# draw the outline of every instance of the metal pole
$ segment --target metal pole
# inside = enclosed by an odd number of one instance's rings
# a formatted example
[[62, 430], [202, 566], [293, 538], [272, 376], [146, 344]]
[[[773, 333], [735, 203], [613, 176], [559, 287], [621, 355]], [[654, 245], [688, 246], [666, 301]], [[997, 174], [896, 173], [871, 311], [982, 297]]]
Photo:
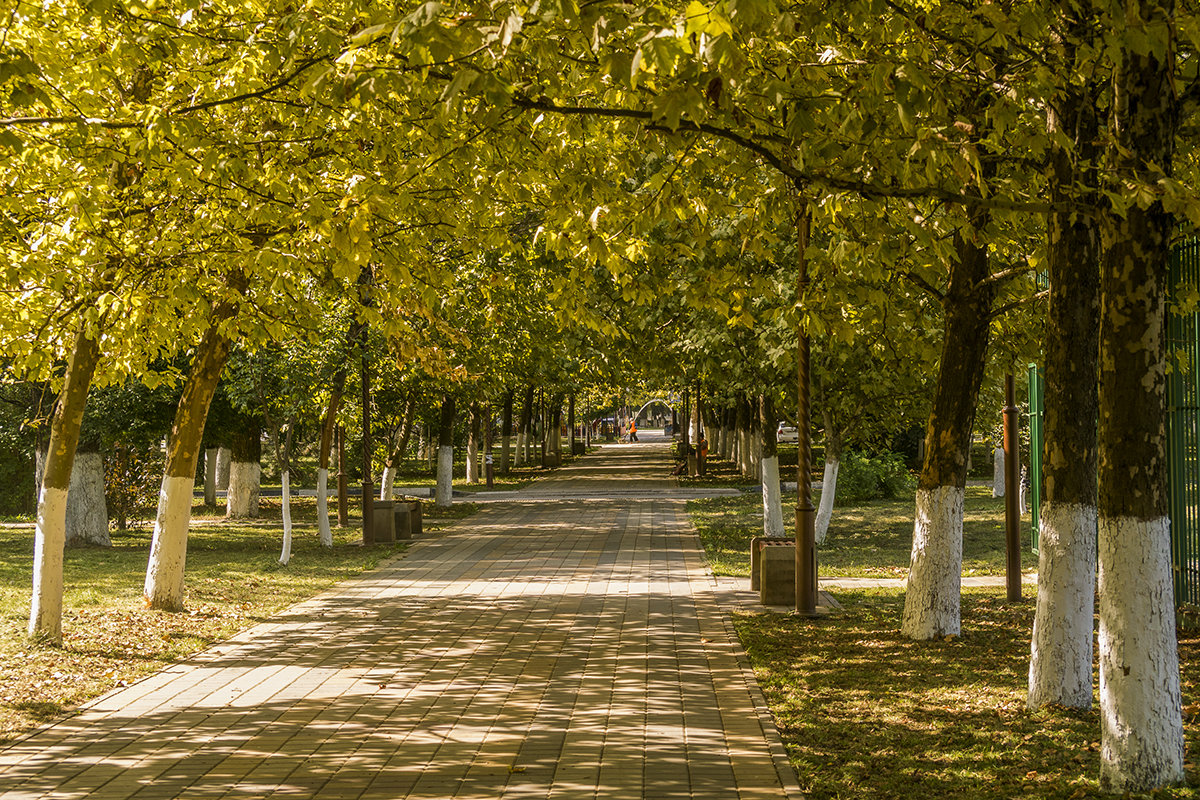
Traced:
[[1005, 506], [1006, 528], [1006, 575], [1007, 597], [1009, 601], [1020, 601], [1022, 597], [1021, 574], [1019, 485], [1018, 410], [1015, 403], [1015, 380], [1013, 374], [1008, 374], [1005, 381], [1006, 405], [1003, 412], [1004, 424], [1003, 446], [1005, 457]]
[[[799, 330], [797, 353], [798, 385], [798, 454], [795, 562], [795, 600], [797, 613], [811, 615], [816, 613], [818, 593], [817, 558], [815, 543], [815, 509], [812, 504], [811, 476], [810, 349], [809, 335], [806, 326], [802, 323]], [[797, 222], [798, 270], [798, 301], [804, 303], [809, 283], [806, 254], [811, 229], [811, 215], [806, 201], [802, 200]]]

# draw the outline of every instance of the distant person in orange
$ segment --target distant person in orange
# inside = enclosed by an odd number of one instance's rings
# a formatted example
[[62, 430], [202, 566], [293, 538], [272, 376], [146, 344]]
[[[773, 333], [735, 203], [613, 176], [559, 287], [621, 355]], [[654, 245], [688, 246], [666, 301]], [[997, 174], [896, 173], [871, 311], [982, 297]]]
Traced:
[[707, 440], [702, 432], [697, 446], [698, 454], [698, 474], [703, 475], [706, 473], [706, 461], [709, 448]]
[[636, 420], [631, 420], [629, 430], [630, 442], [639, 442], [637, 431]]

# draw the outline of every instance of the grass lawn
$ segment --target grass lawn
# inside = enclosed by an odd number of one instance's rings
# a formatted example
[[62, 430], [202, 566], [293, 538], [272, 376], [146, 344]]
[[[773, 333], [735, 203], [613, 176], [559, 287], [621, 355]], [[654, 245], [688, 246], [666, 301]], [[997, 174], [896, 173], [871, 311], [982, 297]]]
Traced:
[[[151, 535], [149, 526], [114, 535], [112, 548], [71, 548], [65, 554], [64, 644], [61, 649], [34, 645], [25, 637], [32, 579], [33, 527], [0, 527], [0, 743], [117, 686], [123, 685], [263, 620], [278, 611], [372, 567], [403, 550], [404, 545], [361, 547], [361, 517], [352, 506], [351, 527], [334, 530], [335, 547], [326, 551], [317, 541], [314, 497], [294, 500], [294, 545], [289, 567], [277, 564], [281, 543], [279, 499], [263, 500], [260, 520], [231, 523], [198, 505], [189, 539], [186, 586], [186, 613], [153, 612], [142, 608], [142, 589]], [[476, 510], [475, 505], [461, 502], [445, 513], [425, 504], [426, 531], [434, 531]]]
[[[858, 798], [963, 797], [982, 800], [1029, 796], [1071, 799], [1108, 796], [1099, 793], [1099, 711], [1079, 712], [1058, 708], [1028, 712], [1024, 705], [1034, 603], [1007, 604], [1003, 588], [963, 590], [963, 636], [945, 641], [916, 643], [899, 637], [904, 594], [898, 590], [838, 591], [843, 610], [828, 618], [811, 620], [790, 615], [758, 614], [737, 616], [735, 622], [807, 798]], [[1200, 760], [1200, 638], [1181, 632], [1180, 648], [1189, 783], [1200, 782], [1195, 766]], [[1156, 791], [1152, 798], [1197, 798], [1200, 791], [1187, 787]]]
[[[824, 577], [904, 577], [907, 573], [911, 552], [914, 500], [910, 497], [903, 500], [872, 501], [842, 508], [835, 508], [827, 540], [818, 553], [819, 573]], [[688, 507], [703, 543], [712, 569], [717, 575], [749, 576], [749, 544], [751, 536], [762, 535], [761, 496], [753, 491], [736, 496], [689, 501]], [[991, 497], [991, 490], [983, 487], [968, 487], [965, 502], [963, 575], [1003, 575], [1005, 570], [1004, 499]], [[1022, 530], [1024, 569], [1036, 569], [1037, 558], [1028, 548], [1028, 520], [1026, 516]], [[795, 497], [785, 497], [784, 518], [789, 527], [795, 523]]]

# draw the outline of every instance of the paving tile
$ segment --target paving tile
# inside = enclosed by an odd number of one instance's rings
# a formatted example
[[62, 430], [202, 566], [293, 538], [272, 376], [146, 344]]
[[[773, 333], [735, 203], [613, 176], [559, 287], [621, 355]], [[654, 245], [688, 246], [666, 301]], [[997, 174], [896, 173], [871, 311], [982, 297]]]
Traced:
[[666, 445], [611, 445], [521, 492], [511, 502], [485, 502], [478, 514], [362, 576], [143, 681], [100, 698], [71, 718], [0, 750], [0, 800], [81, 797], [108, 800], [149, 797], [398, 798], [606, 798], [799, 798], [796, 781], [703, 560], [670, 471]]

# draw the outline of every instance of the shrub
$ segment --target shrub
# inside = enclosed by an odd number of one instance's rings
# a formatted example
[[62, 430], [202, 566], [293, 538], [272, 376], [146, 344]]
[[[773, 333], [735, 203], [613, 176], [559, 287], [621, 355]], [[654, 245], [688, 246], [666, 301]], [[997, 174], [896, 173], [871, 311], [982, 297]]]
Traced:
[[150, 523], [157, 508], [158, 494], [161, 486], [165, 457], [159, 443], [137, 447], [118, 445], [105, 454], [106, 501], [110, 519], [118, 532]]
[[894, 453], [884, 453], [872, 456], [847, 451], [841, 460], [836, 489], [836, 500], [840, 505], [877, 499], [895, 499], [914, 492], [917, 480], [907, 468], [901, 455]]

